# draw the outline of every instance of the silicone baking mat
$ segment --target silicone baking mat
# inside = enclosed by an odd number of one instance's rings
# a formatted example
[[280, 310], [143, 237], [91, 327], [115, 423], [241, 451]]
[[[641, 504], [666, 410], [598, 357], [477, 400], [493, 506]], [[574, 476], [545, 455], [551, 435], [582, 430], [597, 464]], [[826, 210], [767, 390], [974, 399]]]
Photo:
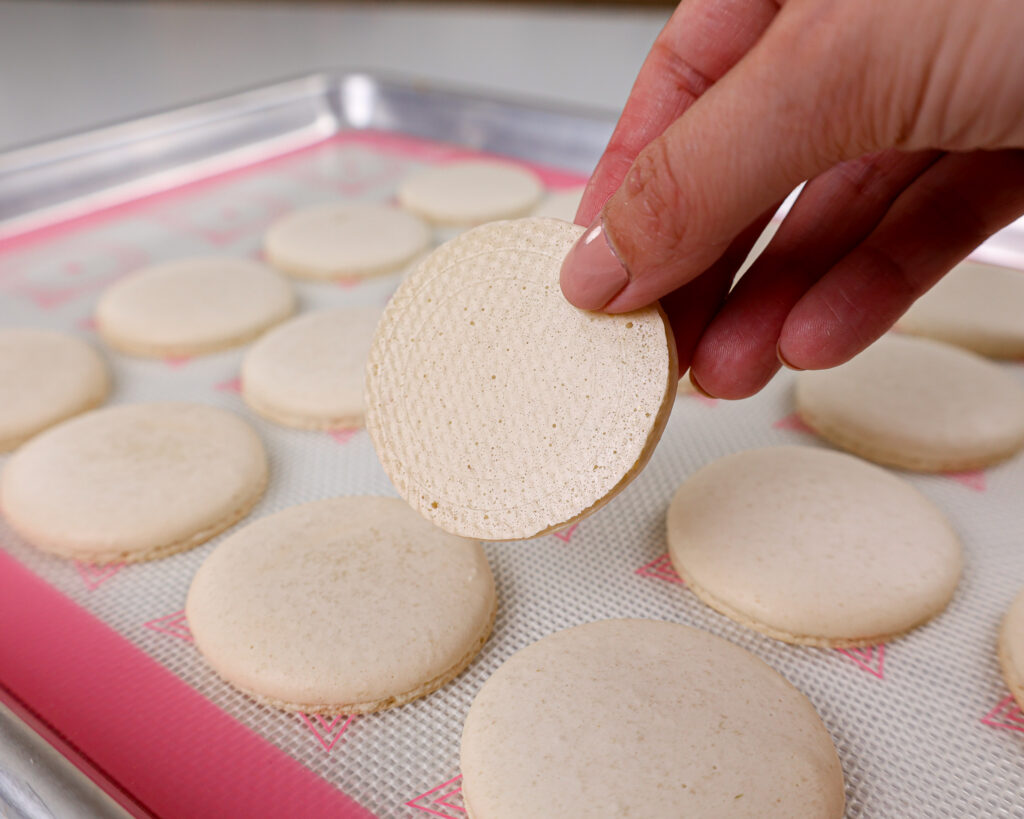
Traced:
[[[822, 445], [793, 416], [790, 377], [784, 372], [757, 398], [733, 403], [680, 395], [664, 436], [648, 467], [618, 498], [578, 525], [532, 541], [487, 544], [501, 602], [493, 636], [467, 671], [437, 693], [401, 708], [370, 716], [326, 718], [285, 713], [257, 705], [219, 680], [197, 654], [182, 612], [190, 577], [219, 540], [155, 563], [98, 567], [52, 558], [31, 548], [0, 521], [0, 685], [84, 766], [118, 790], [134, 812], [166, 817], [293, 816], [465, 817], [459, 790], [458, 749], [461, 727], [473, 695], [511, 653], [555, 630], [606, 617], [650, 617], [690, 624], [723, 636], [765, 659], [810, 698], [830, 730], [843, 763], [850, 817], [1024, 817], [1024, 719], [1001, 680], [994, 649], [1000, 618], [1024, 580], [1024, 537], [1020, 526], [1024, 457], [985, 471], [954, 475], [904, 476], [945, 510], [964, 540], [967, 568], [954, 600], [942, 617], [891, 644], [841, 651], [786, 646], [737, 626], [700, 603], [674, 573], [666, 555], [664, 515], [674, 488], [701, 465], [731, 452], [772, 444]], [[42, 326], [78, 333], [98, 344], [89, 316], [103, 287], [143, 264], [195, 254], [257, 256], [267, 223], [294, 207], [332, 199], [387, 201], [404, 175], [422, 165], [468, 154], [467, 150], [387, 133], [345, 133], [302, 151], [11, 241], [0, 254], [0, 325]], [[106, 352], [117, 380], [111, 403], [182, 398], [239, 412], [259, 431], [272, 462], [269, 490], [248, 521], [309, 500], [348, 494], [394, 494], [364, 431], [302, 432], [276, 426], [251, 413], [239, 398], [237, 381], [242, 350], [189, 359], [143, 360]], [[398, 275], [357, 282], [297, 285], [302, 309], [347, 304], [383, 304], [398, 284]], [[579, 175], [536, 166], [550, 190], [582, 183]], [[1007, 362], [1006, 371], [1024, 380], [1024, 367]]]

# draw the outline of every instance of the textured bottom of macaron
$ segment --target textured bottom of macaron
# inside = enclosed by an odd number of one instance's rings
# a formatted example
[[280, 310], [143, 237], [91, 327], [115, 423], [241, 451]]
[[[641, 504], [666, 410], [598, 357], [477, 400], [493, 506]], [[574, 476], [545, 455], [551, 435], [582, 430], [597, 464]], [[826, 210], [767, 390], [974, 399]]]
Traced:
[[740, 625], [777, 640], [791, 644], [833, 649], [866, 647], [886, 643], [903, 636], [934, 618], [945, 609], [945, 605], [898, 631], [884, 634], [843, 637], [829, 637], [811, 634], [795, 634], [777, 629], [753, 619], [725, 603], [713, 594], [693, 582], [682, 567], [673, 561], [673, 567], [686, 585], [702, 602]]
[[263, 695], [248, 688], [226, 680], [231, 685], [244, 693], [260, 704], [291, 712], [300, 712], [313, 715], [330, 715], [345, 714], [358, 715], [371, 713], [401, 706], [434, 692], [452, 680], [465, 670], [480, 651], [491, 634], [497, 613], [497, 602], [496, 597], [490, 615], [484, 628], [471, 647], [455, 665], [430, 680], [411, 690], [373, 701], [354, 703], [294, 703]]
[[1024, 437], [1015, 442], [1013, 446], [997, 451], [958, 457], [937, 455], [933, 457], [897, 452], [889, 448], [877, 446], [857, 436], [852, 435], [841, 427], [830, 424], [798, 404], [797, 411], [799, 416], [816, 434], [845, 451], [881, 465], [925, 473], [956, 472], [985, 468], [1001, 462], [1013, 456], [1024, 446]]
[[60, 557], [98, 565], [114, 563], [133, 563], [159, 559], [192, 549], [211, 539], [232, 526], [246, 516], [262, 496], [269, 480], [265, 476], [258, 486], [254, 488], [250, 496], [245, 499], [229, 514], [199, 532], [182, 539], [145, 550], [124, 550], [95, 551], [63, 549], [49, 544], [45, 546], [39, 545], [29, 537], [25, 539], [41, 550]]
[[298, 429], [314, 431], [321, 431], [364, 427], [364, 414], [357, 414], [330, 416], [300, 415], [280, 410], [268, 403], [257, 398], [249, 391], [245, 389], [243, 384], [242, 396], [247, 406], [263, 418], [277, 424]]

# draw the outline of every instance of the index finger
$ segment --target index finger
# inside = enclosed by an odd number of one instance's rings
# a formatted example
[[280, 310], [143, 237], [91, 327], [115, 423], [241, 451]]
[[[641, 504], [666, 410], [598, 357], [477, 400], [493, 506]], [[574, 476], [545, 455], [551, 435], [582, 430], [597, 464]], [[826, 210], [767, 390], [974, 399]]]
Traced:
[[612, 194], [619, 186], [639, 152], [680, 116], [715, 82], [740, 60], [757, 41], [779, 10], [779, 0], [683, 0], [656, 39], [640, 71], [611, 138], [588, 183], [576, 216], [576, 223], [589, 225]]

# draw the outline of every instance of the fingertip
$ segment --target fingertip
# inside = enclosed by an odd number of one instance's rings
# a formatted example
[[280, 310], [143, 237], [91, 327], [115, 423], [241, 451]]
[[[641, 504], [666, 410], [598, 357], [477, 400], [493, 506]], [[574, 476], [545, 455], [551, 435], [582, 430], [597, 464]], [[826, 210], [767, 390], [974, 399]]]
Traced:
[[783, 350], [782, 340], [776, 346], [776, 356], [780, 364], [787, 369], [794, 371], [802, 371], [807, 368], [799, 366], [791, 361]]
[[[801, 310], [799, 304], [791, 314], [784, 325], [776, 349], [777, 357], [782, 365], [791, 370], [796, 371], [829, 369], [845, 363], [869, 345], [874, 339], [860, 339], [850, 327], [817, 316], [813, 311]], [[810, 318], [800, 314], [806, 312], [812, 313]]]
[[728, 400], [740, 400], [751, 396], [763, 389], [779, 369], [772, 347], [767, 348], [730, 333], [716, 331], [714, 320], [699, 342], [691, 363], [691, 377], [699, 380], [705, 390], [720, 398]]

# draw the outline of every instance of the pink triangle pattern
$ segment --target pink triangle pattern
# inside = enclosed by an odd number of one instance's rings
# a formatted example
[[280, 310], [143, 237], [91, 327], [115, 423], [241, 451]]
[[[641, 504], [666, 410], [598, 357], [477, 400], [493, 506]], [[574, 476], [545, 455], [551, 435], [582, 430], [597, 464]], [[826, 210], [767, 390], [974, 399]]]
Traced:
[[682, 584], [685, 583], [673, 567], [669, 555], [665, 553], [637, 569], [634, 571], [638, 575], [663, 580], [671, 583]]
[[1024, 733], [1024, 712], [1020, 708], [1013, 695], [1008, 695], [981, 719], [982, 723], [993, 728], [1016, 731]]
[[215, 385], [215, 389], [219, 391], [238, 393], [242, 392], [241, 379], [237, 377], [219, 383]]
[[551, 533], [555, 537], [568, 544], [579, 525], [579, 523], [574, 523], [568, 527]]
[[193, 642], [193, 638], [187, 622], [184, 610], [181, 610], [149, 621], [143, 624], [145, 628], [181, 639], [187, 642]]
[[340, 429], [330, 430], [327, 432], [334, 441], [341, 445], [345, 445], [355, 436], [358, 431], [358, 428], [338, 428]]
[[91, 332], [95, 332], [98, 328], [97, 323], [93, 315], [89, 315], [78, 322], [78, 327], [83, 330]]
[[972, 470], [970, 471], [945, 473], [946, 477], [950, 478], [975, 491], [981, 492], [986, 491], [987, 487], [986, 476], [984, 470]]
[[709, 397], [696, 391], [693, 396], [693, 398], [703, 405], [710, 407], [714, 407], [719, 403], [719, 399]]
[[134, 246], [87, 239], [83, 242], [80, 237], [70, 244], [58, 242], [24, 254], [13, 254], [10, 265], [5, 265], [3, 274], [15, 273], [23, 284], [15, 284], [11, 290], [29, 296], [44, 289], [37, 284], [30, 284], [29, 281], [52, 285], [67, 298], [84, 294], [90, 290], [104, 285], [124, 274], [145, 264], [149, 258], [148, 253]]
[[879, 645], [857, 648], [836, 649], [837, 651], [855, 663], [858, 667], [880, 679], [884, 679], [884, 665], [885, 647], [883, 643]]
[[463, 802], [461, 792], [461, 785], [462, 775], [460, 774], [405, 803], [406, 806], [446, 819], [461, 819], [468, 814]]
[[781, 429], [794, 431], [809, 434], [814, 434], [813, 430], [803, 421], [797, 413], [793, 413], [772, 424], [774, 429]]
[[354, 715], [339, 714], [330, 720], [322, 715], [310, 715], [300, 712], [299, 716], [306, 725], [313, 733], [325, 751], [330, 752], [341, 738], [354, 718]]
[[55, 309], [72, 300], [88, 290], [88, 287], [62, 287], [52, 288], [30, 285], [20, 289], [20, 294], [33, 301], [39, 309], [48, 310]]
[[121, 563], [102, 565], [91, 564], [75, 561], [76, 568], [80, 576], [87, 587], [91, 591], [98, 589], [101, 585], [114, 576], [125, 564]]
[[335, 282], [336, 286], [348, 290], [352, 289], [360, 284], [363, 280], [358, 277], [350, 276], [337, 279]]
[[405, 176], [406, 170], [403, 163], [390, 163], [375, 174], [355, 182], [342, 180], [337, 183], [337, 190], [345, 196], [362, 196], [374, 186], [379, 187], [383, 185], [394, 187], [399, 176]]
[[191, 208], [162, 209], [151, 213], [157, 223], [191, 235], [197, 236], [214, 245], [223, 246], [237, 241], [246, 236], [261, 232], [268, 225], [290, 209], [289, 203], [274, 196], [263, 194], [248, 194], [245, 198], [245, 206], [208, 204], [203, 201], [194, 202]]
[[170, 368], [174, 369], [178, 369], [185, 366], [191, 362], [191, 356], [168, 356], [163, 358], [164, 363]]

